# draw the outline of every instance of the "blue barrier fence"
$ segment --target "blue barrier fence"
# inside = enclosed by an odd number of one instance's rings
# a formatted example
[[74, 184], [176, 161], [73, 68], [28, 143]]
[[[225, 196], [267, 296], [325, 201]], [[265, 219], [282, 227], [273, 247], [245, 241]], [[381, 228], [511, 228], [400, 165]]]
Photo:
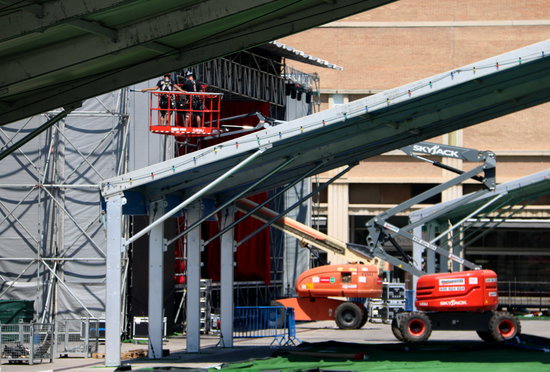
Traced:
[[414, 311], [414, 301], [415, 291], [413, 290], [406, 290], [405, 293], [405, 311]]
[[296, 326], [293, 308], [287, 308], [279, 306], [246, 306], [244, 307], [235, 307], [234, 312], [234, 327], [233, 334], [234, 338], [250, 338], [273, 337], [271, 344], [276, 342], [280, 345], [292, 343], [293, 345], [298, 340], [296, 337]]

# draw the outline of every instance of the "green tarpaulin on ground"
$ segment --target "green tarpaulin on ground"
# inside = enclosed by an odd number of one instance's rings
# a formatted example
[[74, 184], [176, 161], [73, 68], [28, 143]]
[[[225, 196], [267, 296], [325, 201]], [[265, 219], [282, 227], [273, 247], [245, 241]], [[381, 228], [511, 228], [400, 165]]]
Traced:
[[455, 372], [494, 371], [503, 372], [550, 371], [550, 353], [532, 350], [519, 349], [512, 346], [501, 344], [489, 344], [481, 342], [443, 342], [431, 341], [423, 344], [359, 344], [332, 342], [317, 343], [313, 344], [304, 343], [298, 347], [275, 352], [277, 354], [272, 358], [224, 365], [222, 371], [228, 371], [244, 369], [248, 371], [298, 371], [319, 370], [342, 371], [406, 371], [411, 370], [426, 372]]

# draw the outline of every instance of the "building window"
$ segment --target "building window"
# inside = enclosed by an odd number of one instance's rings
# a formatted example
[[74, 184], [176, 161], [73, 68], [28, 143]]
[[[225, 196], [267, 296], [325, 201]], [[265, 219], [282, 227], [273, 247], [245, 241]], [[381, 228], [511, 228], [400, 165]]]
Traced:
[[[435, 184], [381, 184], [359, 183], [349, 184], [349, 200], [350, 204], [399, 204], [437, 185]], [[433, 204], [441, 202], [441, 194], [437, 194], [423, 202], [423, 204]]]
[[337, 106], [345, 104], [345, 95], [341, 94], [333, 94], [332, 97], [333, 102], [333, 106]]

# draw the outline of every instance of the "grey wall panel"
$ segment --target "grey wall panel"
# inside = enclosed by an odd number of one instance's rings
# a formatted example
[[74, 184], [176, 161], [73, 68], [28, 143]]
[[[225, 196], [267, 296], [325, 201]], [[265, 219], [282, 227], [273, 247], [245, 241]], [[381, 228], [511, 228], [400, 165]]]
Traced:
[[[122, 149], [124, 141], [126, 97], [124, 89], [87, 100], [82, 107], [2, 161], [0, 165], [0, 257], [10, 259], [0, 261], [0, 293], [5, 292], [3, 298], [35, 300], [35, 308], [38, 318], [48, 304], [54, 312], [65, 317], [77, 317], [89, 315], [84, 309], [83, 305], [99, 317], [104, 313], [105, 264], [104, 260], [105, 234], [98, 184], [105, 179], [126, 171], [125, 164], [121, 159], [128, 155]], [[15, 140], [46, 121], [46, 116], [42, 115], [3, 127], [0, 136], [0, 144], [5, 145], [13, 135]], [[55, 286], [51, 287], [52, 276], [49, 266], [56, 272]], [[38, 259], [29, 266], [30, 261], [12, 260], [15, 258]], [[70, 259], [65, 261], [51, 260], [52, 257]], [[26, 269], [25, 274], [18, 279], [18, 275]]]
[[[291, 292], [287, 295], [294, 295], [294, 288], [296, 279], [299, 275], [310, 267], [309, 258], [310, 257], [309, 250], [301, 246], [299, 240], [294, 237], [285, 234], [284, 239], [284, 264], [283, 287]], [[304, 99], [300, 100], [293, 99], [289, 96], [286, 101], [286, 120], [293, 120], [305, 116], [309, 114], [311, 105], [307, 104]], [[311, 182], [309, 178], [300, 182], [285, 193], [284, 197], [286, 209], [311, 191]], [[287, 217], [294, 219], [311, 227], [310, 199], [308, 201], [290, 212]]]
[[[105, 300], [105, 285], [102, 283], [83, 283], [81, 284], [71, 283], [68, 285], [70, 292], [64, 288], [58, 288], [57, 295], [57, 316], [64, 318], [72, 318], [89, 317], [88, 310], [98, 318], [104, 318]], [[86, 308], [82, 307], [76, 300], [73, 294], [76, 295]]]
[[131, 87], [132, 91], [129, 96], [129, 105], [130, 135], [129, 140], [130, 144], [129, 148], [130, 153], [128, 166], [130, 170], [135, 170], [150, 165], [155, 164], [166, 159], [165, 154], [165, 142], [171, 139], [163, 135], [151, 133], [148, 128], [149, 126], [149, 94], [139, 92], [142, 88], [154, 87], [160, 78], [153, 79], [137, 84]]
[[[45, 209], [45, 204], [41, 197], [43, 193], [40, 189], [34, 187], [43, 176], [45, 157], [45, 152], [44, 148], [51, 131], [47, 132], [29, 142], [22, 149], [15, 152], [0, 163], [0, 258], [26, 258], [30, 260], [0, 261], [0, 291], [2, 299], [21, 299], [34, 300], [36, 307], [41, 306], [43, 284], [47, 279], [47, 275], [38, 263], [32, 263], [31, 259], [38, 257], [45, 250], [44, 244], [51, 240], [41, 233], [45, 228], [42, 219]], [[3, 128], [0, 132], [0, 142], [3, 148], [7, 148], [47, 120], [46, 116], [37, 116]]]

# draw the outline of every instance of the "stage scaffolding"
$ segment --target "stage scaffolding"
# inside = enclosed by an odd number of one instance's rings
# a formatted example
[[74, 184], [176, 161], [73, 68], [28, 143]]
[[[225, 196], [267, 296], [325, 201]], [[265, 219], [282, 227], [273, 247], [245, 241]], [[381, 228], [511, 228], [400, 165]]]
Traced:
[[[74, 111], [5, 158], [0, 165], [0, 299], [34, 300], [35, 320], [42, 322], [51, 322], [57, 318], [103, 318], [105, 309], [105, 259], [106, 255], [105, 216], [100, 204], [99, 183], [105, 179], [128, 172], [127, 152], [129, 132], [128, 117], [128, 89], [121, 89], [83, 102], [82, 107]], [[54, 111], [32, 117], [0, 128], [0, 143], [2, 152], [61, 111]], [[123, 276], [128, 272], [124, 267]]]
[[[147, 96], [139, 92], [142, 88], [154, 86], [158, 78], [84, 101], [81, 106], [0, 161], [0, 280], [0, 299], [35, 300], [35, 321], [51, 322], [57, 319], [105, 318], [105, 292], [106, 250], [105, 213], [101, 205], [98, 184], [104, 180], [174, 157], [176, 143], [172, 137], [148, 133]], [[203, 81], [237, 99], [250, 99], [269, 102], [283, 118], [290, 119], [309, 114], [305, 100], [300, 102], [285, 94], [285, 83], [304, 75], [276, 61], [247, 52], [241, 52], [240, 57], [234, 56], [209, 62], [193, 68]], [[264, 303], [283, 294], [284, 252], [291, 248], [284, 246], [282, 234], [274, 233], [272, 257], [271, 286], [235, 282], [236, 297], [241, 302], [260, 301]], [[64, 111], [60, 109], [0, 127], [0, 154], [5, 151]], [[122, 285], [122, 317], [128, 316], [127, 280], [132, 270], [127, 249], [123, 254]], [[124, 215], [124, 233], [131, 230], [131, 217]], [[123, 329], [129, 320], [120, 318]], [[221, 69], [230, 68], [233, 73], [227, 74]]]

